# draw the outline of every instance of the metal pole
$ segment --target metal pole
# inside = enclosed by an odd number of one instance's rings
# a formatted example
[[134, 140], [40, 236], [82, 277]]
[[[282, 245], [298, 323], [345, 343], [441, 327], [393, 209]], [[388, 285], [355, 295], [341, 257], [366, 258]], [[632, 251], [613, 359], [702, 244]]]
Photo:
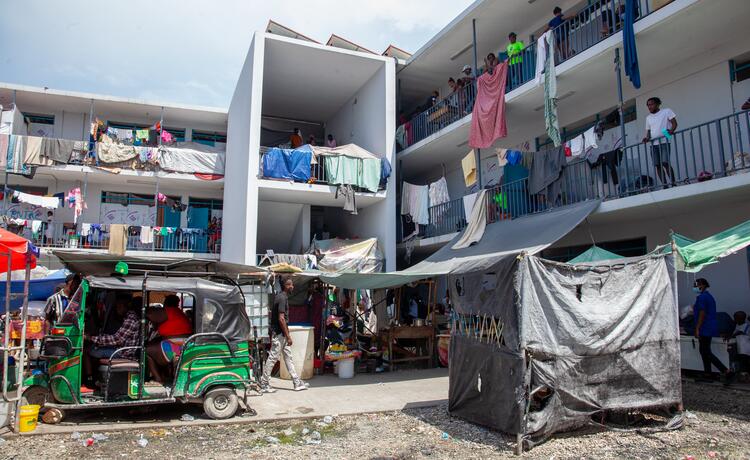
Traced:
[[[158, 171], [156, 171], [156, 191], [154, 197], [155, 212], [155, 216], [153, 222], [152, 233], [153, 231], [153, 227], [157, 227], [158, 217], [158, 210], [159, 202], [158, 198], [159, 194], [159, 178]], [[156, 242], [155, 238], [152, 242], [152, 251], [155, 251]]]
[[164, 108], [162, 105], [161, 109], [160, 120], [159, 124], [160, 128], [158, 132], [158, 146], [161, 147], [162, 143], [162, 137], [161, 135], [164, 129], [163, 123], [164, 115]]
[[[474, 80], [473, 80], [475, 95], [475, 102], [476, 104], [477, 94], [476, 96], [477, 91], [476, 80], [479, 74], [478, 71], [477, 43], [476, 36], [476, 21], [475, 17], [472, 21], [472, 31], [473, 35], [472, 37], [473, 41], [472, 43], [474, 63]], [[481, 149], [475, 149], [476, 160], [477, 181], [479, 190], [483, 189], [482, 188], [481, 157]]]
[[617, 84], [619, 103], [618, 112], [619, 110], [620, 124], [623, 152], [627, 144], [626, 141], [624, 114], [623, 90], [622, 81], [621, 66], [620, 49], [616, 47], [615, 52], [615, 66], [617, 77]]
[[11, 258], [12, 254], [9, 248], [6, 254], [7, 260], [7, 264], [5, 292], [5, 315], [4, 322], [5, 330], [3, 346], [3, 360], [2, 383], [2, 393], [4, 401], [10, 401], [7, 391], [8, 375], [9, 339], [11, 327], [10, 326], [10, 317], [11, 289], [12, 263]]
[[90, 126], [94, 121], [93, 118], [94, 106], [94, 102], [93, 98], [91, 99], [90, 100], [90, 107], [89, 118], [89, 122]]
[[142, 284], [142, 299], [140, 325], [140, 345], [139, 368], [138, 393], [138, 400], [142, 399], [143, 395], [146, 361], [146, 354], [145, 345], [146, 339], [145, 335], [146, 329], [146, 311], [149, 300], [149, 291], [147, 291], [148, 272], [145, 272]]

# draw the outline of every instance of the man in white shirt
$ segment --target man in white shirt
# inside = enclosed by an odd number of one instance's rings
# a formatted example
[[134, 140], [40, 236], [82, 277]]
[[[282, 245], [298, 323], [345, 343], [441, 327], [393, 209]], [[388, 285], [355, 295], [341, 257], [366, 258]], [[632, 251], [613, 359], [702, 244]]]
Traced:
[[675, 175], [670, 163], [670, 141], [677, 128], [677, 122], [675, 113], [669, 108], [661, 109], [661, 100], [657, 97], [652, 97], [647, 100], [647, 106], [650, 113], [646, 119], [646, 135], [643, 139], [643, 143], [651, 142], [651, 151], [655, 169], [658, 176], [665, 188], [669, 187], [667, 180], [667, 173], [671, 181], [671, 185], [675, 186]]

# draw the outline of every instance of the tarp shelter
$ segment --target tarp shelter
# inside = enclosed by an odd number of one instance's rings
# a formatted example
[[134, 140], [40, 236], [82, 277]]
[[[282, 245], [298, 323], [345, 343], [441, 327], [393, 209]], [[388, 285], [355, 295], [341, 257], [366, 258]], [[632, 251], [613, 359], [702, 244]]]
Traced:
[[554, 433], [578, 428], [590, 422], [592, 416], [610, 410], [630, 410], [678, 405], [681, 401], [680, 360], [678, 318], [676, 302], [676, 274], [671, 256], [658, 254], [631, 259], [595, 263], [585, 266], [556, 263], [533, 256], [508, 255], [481, 269], [449, 274], [448, 283], [454, 307], [458, 315], [451, 340], [449, 379], [449, 411], [455, 416], [518, 436], [529, 444], [540, 441]]
[[750, 221], [746, 221], [736, 226], [720, 232], [702, 240], [694, 242], [690, 244], [682, 244], [673, 236], [677, 249], [677, 266], [679, 270], [689, 272], [698, 272], [705, 266], [711, 264], [716, 263], [722, 258], [733, 254], [750, 245]]
[[334, 238], [326, 240], [314, 240], [308, 250], [308, 254], [312, 254], [318, 257], [317, 265], [319, 270], [323, 272], [340, 273], [344, 272], [363, 273], [374, 273], [382, 271], [384, 258], [378, 246], [377, 237], [363, 240]]
[[568, 261], [569, 264], [586, 263], [608, 260], [621, 259], [624, 257], [595, 245], [594, 245], [593, 246], [578, 256]]
[[9, 266], [9, 257], [10, 259], [10, 271], [26, 269], [27, 263], [27, 258], [30, 263], [30, 268], [36, 267], [36, 249], [29, 241], [22, 237], [6, 230], [0, 229], [0, 273], [7, 273]]

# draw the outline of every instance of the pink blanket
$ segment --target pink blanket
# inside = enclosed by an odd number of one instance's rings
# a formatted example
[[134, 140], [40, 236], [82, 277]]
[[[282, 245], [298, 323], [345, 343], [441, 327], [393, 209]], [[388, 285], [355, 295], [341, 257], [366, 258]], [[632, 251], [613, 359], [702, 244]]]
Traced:
[[496, 67], [492, 74], [485, 73], [477, 79], [477, 97], [473, 108], [469, 139], [469, 145], [474, 148], [489, 148], [496, 139], [506, 137], [507, 133], [505, 114], [505, 93], [508, 65], [507, 61]]

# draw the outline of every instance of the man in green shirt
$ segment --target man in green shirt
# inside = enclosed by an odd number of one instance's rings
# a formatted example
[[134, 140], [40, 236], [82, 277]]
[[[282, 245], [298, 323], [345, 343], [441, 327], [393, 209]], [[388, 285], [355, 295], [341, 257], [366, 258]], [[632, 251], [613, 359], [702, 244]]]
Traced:
[[508, 37], [510, 42], [506, 48], [506, 52], [508, 56], [510, 66], [523, 62], [523, 58], [522, 54], [525, 48], [523, 41], [518, 41], [516, 33], [511, 32]]

